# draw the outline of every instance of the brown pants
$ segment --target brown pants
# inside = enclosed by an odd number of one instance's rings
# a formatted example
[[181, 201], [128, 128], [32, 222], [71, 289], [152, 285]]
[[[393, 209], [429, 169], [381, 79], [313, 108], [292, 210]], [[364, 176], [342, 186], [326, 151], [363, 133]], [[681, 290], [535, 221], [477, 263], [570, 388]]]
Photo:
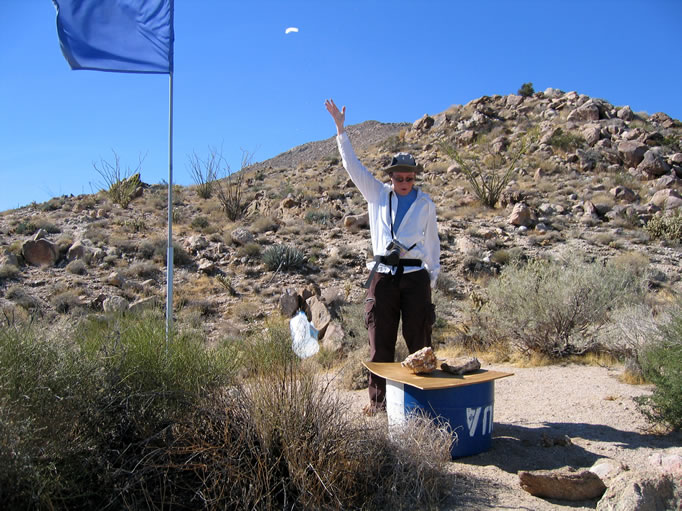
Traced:
[[[365, 322], [368, 329], [370, 349], [370, 362], [394, 362], [395, 351], [399, 323], [402, 314], [402, 331], [409, 353], [413, 353], [424, 347], [431, 345], [432, 326], [435, 320], [435, 314], [431, 299], [431, 292], [429, 275], [426, 269], [401, 275], [376, 273], [370, 285], [365, 303]], [[369, 379], [369, 395], [371, 404], [379, 408], [385, 406], [386, 380], [371, 373]]]

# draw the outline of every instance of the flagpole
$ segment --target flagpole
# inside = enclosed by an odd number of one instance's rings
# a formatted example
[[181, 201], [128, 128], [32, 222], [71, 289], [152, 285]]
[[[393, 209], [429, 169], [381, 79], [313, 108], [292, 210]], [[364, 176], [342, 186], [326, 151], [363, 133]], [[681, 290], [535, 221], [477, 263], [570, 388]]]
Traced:
[[173, 175], [173, 71], [171, 70], [169, 74], [169, 141], [168, 145], [169, 149], [168, 160], [168, 224], [167, 247], [167, 279], [166, 302], [166, 347], [168, 347], [172, 334], [173, 293], [173, 254], [172, 231], [172, 223], [173, 217], [172, 213]]

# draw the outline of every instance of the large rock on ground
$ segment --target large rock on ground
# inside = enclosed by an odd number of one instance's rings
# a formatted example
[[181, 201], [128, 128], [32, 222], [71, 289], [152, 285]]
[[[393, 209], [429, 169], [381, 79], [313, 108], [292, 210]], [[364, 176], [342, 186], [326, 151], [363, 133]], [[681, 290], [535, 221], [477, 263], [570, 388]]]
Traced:
[[662, 156], [651, 150], [650, 150], [645, 153], [644, 157], [637, 167], [637, 170], [644, 173], [653, 178], [659, 177], [667, 173], [670, 169], [670, 167]]
[[650, 203], [662, 209], [676, 209], [682, 207], [682, 198], [679, 193], [673, 190], [669, 189], [664, 189], [656, 192], [651, 199]]
[[510, 215], [507, 220], [509, 224], [517, 226], [529, 227], [533, 225], [536, 220], [535, 216], [532, 210], [525, 203], [519, 202], [514, 207]]
[[129, 302], [125, 298], [115, 295], [107, 298], [103, 301], [103, 309], [105, 313], [119, 313], [126, 312], [129, 307]]
[[617, 147], [618, 152], [626, 166], [631, 167], [637, 167], [644, 158], [644, 156], [649, 149], [647, 145], [635, 140], [626, 140], [619, 143]]
[[604, 493], [606, 487], [598, 475], [586, 469], [578, 470], [571, 467], [564, 467], [559, 469], [551, 470], [523, 471], [518, 472], [521, 487], [530, 494], [538, 497], [572, 501], [578, 501], [596, 499]]
[[345, 336], [342, 326], [336, 321], [332, 321], [327, 327], [323, 338], [322, 339], [322, 346], [328, 351], [336, 353], [341, 353], [344, 349], [344, 345], [343, 341]]
[[22, 254], [24, 258], [29, 264], [37, 266], [54, 266], [58, 258], [59, 251], [56, 245], [48, 240], [44, 239], [40, 239], [36, 240], [30, 240], [23, 243], [22, 250]]
[[331, 321], [331, 316], [326, 306], [318, 296], [313, 296], [305, 300], [310, 310], [311, 321], [313, 325], [319, 332], [319, 337], [324, 337], [327, 328]]
[[90, 248], [83, 243], [83, 242], [79, 240], [72, 244], [69, 248], [67, 254], [67, 260], [72, 261], [78, 259], [83, 260], [87, 262], [91, 259], [92, 254]]
[[297, 312], [300, 307], [300, 299], [298, 294], [293, 290], [289, 288], [285, 290], [283, 294], [280, 296], [278, 304], [281, 314], [286, 317], [291, 318]]
[[657, 471], [635, 471], [633, 472], [624, 472], [613, 480], [597, 505], [597, 511], [667, 511], [680, 509], [682, 487], [682, 482], [676, 484], [672, 474], [664, 474]]

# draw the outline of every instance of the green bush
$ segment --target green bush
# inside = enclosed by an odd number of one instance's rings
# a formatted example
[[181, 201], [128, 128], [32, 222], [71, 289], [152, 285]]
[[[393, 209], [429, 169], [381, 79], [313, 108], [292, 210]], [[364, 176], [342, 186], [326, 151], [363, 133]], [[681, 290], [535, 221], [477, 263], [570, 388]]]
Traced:
[[296, 269], [300, 268], [306, 263], [307, 259], [304, 253], [296, 247], [285, 245], [276, 244], [269, 247], [263, 252], [263, 260], [267, 268], [271, 271]]
[[517, 261], [505, 267], [500, 276], [491, 282], [487, 290], [487, 301], [477, 315], [478, 335], [488, 344], [504, 341], [527, 354], [534, 353], [554, 358], [559, 358], [582, 353], [598, 349], [597, 335], [600, 327], [608, 321], [611, 311], [624, 305], [642, 302], [645, 290], [645, 276], [641, 269], [612, 262], [605, 264], [599, 262], [587, 263], [576, 256], [563, 262], [533, 260], [525, 264]]
[[306, 212], [305, 218], [306, 222], [313, 224], [317, 224], [325, 226], [330, 226], [333, 220], [333, 217], [330, 211], [326, 209], [313, 209]]
[[[145, 240], [137, 247], [137, 251], [142, 258], [148, 259], [152, 259], [165, 265], [167, 261], [167, 238], [163, 237], [159, 237], [152, 240]], [[184, 266], [192, 263], [192, 256], [177, 242], [173, 240], [173, 261], [174, 265]]]
[[670, 321], [660, 326], [661, 339], [647, 346], [640, 358], [643, 374], [646, 380], [654, 384], [655, 388], [651, 395], [638, 398], [638, 403], [643, 412], [651, 422], [666, 425], [675, 430], [682, 430], [682, 307], [678, 306], [671, 316]]
[[210, 222], [208, 218], [204, 216], [197, 216], [192, 219], [191, 224], [190, 224], [193, 229], [198, 230], [202, 230], [207, 228], [210, 224]]
[[524, 97], [528, 97], [532, 96], [535, 92], [532, 82], [527, 82], [522, 84], [522, 85], [519, 90], [518, 88], [517, 94]]
[[645, 229], [653, 238], [662, 239], [678, 242], [682, 242], [682, 213], [679, 208], [667, 214], [656, 215], [645, 225]]
[[142, 475], [136, 470], [148, 456], [166, 442], [172, 425], [187, 413], [187, 406], [229, 383], [237, 358], [226, 350], [207, 350], [196, 336], [178, 333], [168, 345], [165, 341], [165, 324], [160, 316], [129, 317], [96, 318], [84, 321], [75, 330], [66, 332], [34, 327], [3, 326], [0, 330], [0, 458], [0, 499], [7, 509], [71, 509], [136, 508], [131, 502], [140, 502], [145, 489], [140, 486]]
[[585, 139], [580, 135], [569, 132], [564, 132], [560, 127], [554, 131], [549, 140], [549, 144], [553, 147], [560, 149], [567, 152], [572, 151], [584, 145]]

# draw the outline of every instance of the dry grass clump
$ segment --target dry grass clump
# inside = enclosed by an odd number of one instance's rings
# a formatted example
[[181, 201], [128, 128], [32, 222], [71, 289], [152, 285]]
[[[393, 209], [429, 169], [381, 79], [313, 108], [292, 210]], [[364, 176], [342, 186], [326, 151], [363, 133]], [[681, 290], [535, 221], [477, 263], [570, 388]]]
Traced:
[[396, 509], [434, 508], [446, 494], [444, 465], [449, 461], [452, 435], [426, 418], [412, 418], [407, 428], [389, 438], [382, 428], [375, 428], [350, 417], [338, 395], [290, 350], [286, 325], [270, 322], [266, 334], [249, 340], [245, 350], [256, 354], [245, 361], [251, 375], [244, 385], [234, 386], [206, 401], [186, 419], [173, 427], [171, 442], [167, 448], [154, 450], [145, 458], [140, 472], [155, 485], [144, 482], [145, 498], [156, 506], [171, 506], [192, 503], [193, 507], [201, 509]]

